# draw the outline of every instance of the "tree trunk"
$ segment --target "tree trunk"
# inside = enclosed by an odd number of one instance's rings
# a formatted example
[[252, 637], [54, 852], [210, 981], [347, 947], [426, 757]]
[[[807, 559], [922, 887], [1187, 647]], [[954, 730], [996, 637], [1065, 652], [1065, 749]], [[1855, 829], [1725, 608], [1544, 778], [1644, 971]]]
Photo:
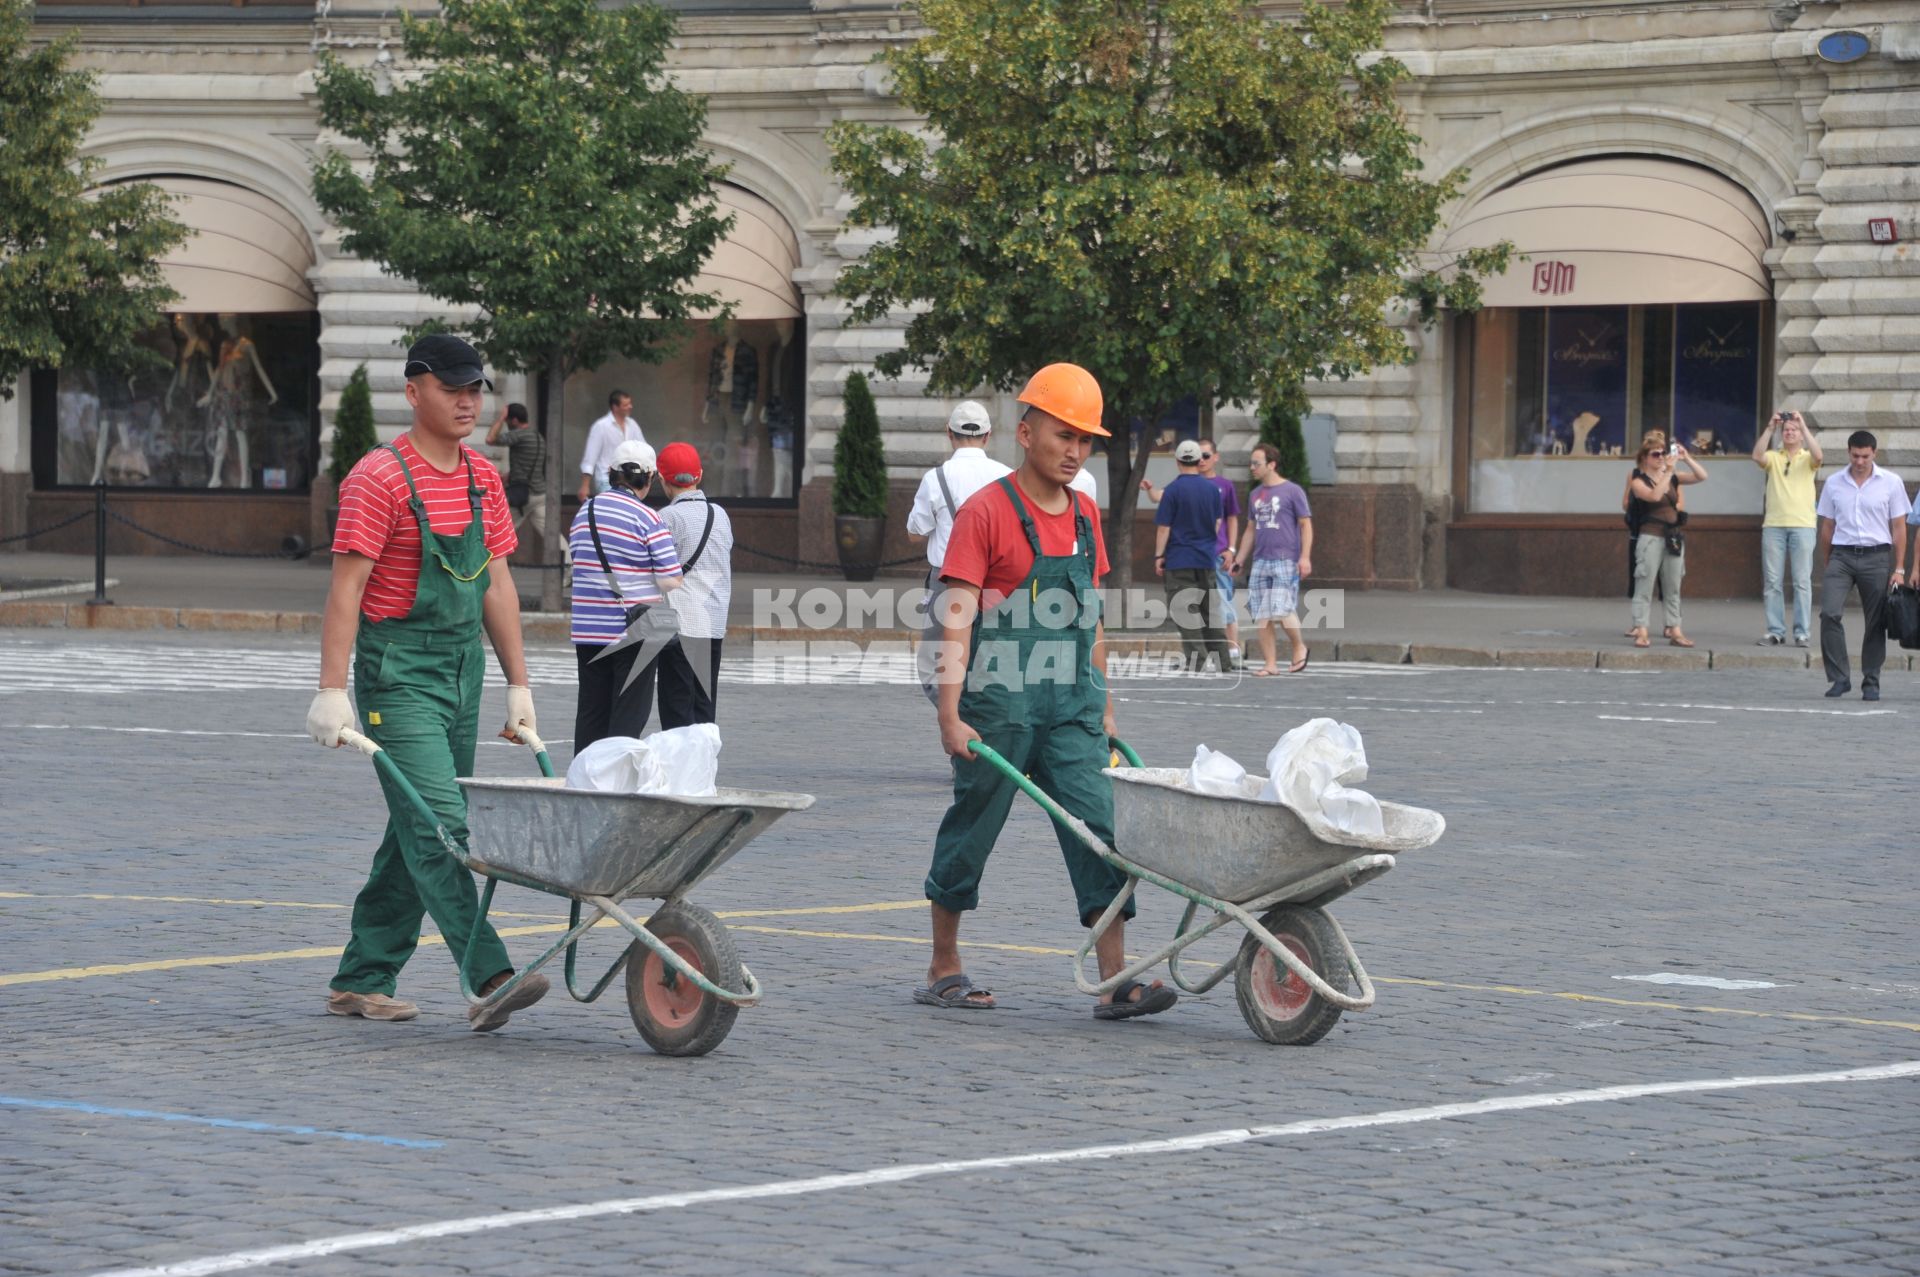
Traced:
[[545, 525], [542, 529], [544, 566], [541, 572], [540, 598], [542, 612], [556, 613], [562, 610], [562, 568], [550, 566], [564, 561], [565, 521], [562, 508], [564, 464], [564, 401], [565, 361], [561, 352], [554, 351], [543, 371], [548, 386], [541, 413], [546, 433], [547, 500], [545, 510]]
[[1155, 409], [1136, 439], [1131, 414], [1124, 409], [1108, 408], [1103, 421], [1112, 436], [1108, 449], [1109, 504], [1105, 532], [1111, 571], [1106, 587], [1123, 593], [1133, 587], [1133, 549], [1140, 481], [1144, 476], [1165, 408]]

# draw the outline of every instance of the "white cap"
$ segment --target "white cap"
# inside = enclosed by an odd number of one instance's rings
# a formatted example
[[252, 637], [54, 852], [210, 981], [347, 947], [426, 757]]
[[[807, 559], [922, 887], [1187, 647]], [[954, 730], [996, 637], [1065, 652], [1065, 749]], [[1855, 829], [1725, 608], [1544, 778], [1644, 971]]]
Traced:
[[965, 436], [984, 436], [990, 433], [992, 426], [991, 419], [985, 407], [976, 401], [966, 400], [957, 405], [950, 414], [947, 427], [950, 433]]
[[1174, 454], [1176, 461], [1185, 464], [1193, 464], [1199, 462], [1202, 457], [1202, 447], [1198, 440], [1188, 439], [1179, 442], [1175, 447]]
[[657, 471], [657, 457], [654, 449], [643, 441], [627, 440], [617, 445], [609, 469], [618, 470], [631, 466], [648, 474]]

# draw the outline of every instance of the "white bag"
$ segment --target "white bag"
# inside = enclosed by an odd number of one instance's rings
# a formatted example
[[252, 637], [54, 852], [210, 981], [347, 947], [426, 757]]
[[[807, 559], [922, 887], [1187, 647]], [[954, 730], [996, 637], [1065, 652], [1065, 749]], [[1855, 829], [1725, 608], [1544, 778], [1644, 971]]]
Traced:
[[1212, 750], [1202, 744], [1197, 747], [1193, 763], [1185, 778], [1185, 787], [1200, 793], [1218, 796], [1251, 797], [1246, 781], [1247, 775], [1245, 768], [1226, 754]]
[[1368, 767], [1361, 735], [1354, 727], [1323, 717], [1310, 720], [1284, 735], [1267, 757], [1269, 777], [1260, 795], [1263, 800], [1284, 802], [1312, 828], [1371, 838], [1384, 837], [1384, 823], [1379, 804], [1370, 794], [1346, 785], [1367, 779]]
[[641, 793], [686, 796], [711, 796], [716, 792], [717, 756], [722, 743], [716, 725], [700, 724], [658, 732], [648, 738], [610, 737], [598, 740], [574, 757], [565, 779], [569, 788], [631, 794]]

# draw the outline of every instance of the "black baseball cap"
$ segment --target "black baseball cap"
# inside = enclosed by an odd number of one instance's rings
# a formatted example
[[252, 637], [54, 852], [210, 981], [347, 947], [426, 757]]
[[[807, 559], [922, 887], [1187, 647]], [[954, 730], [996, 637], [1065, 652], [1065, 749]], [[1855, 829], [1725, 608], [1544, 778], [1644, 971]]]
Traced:
[[495, 388], [485, 376], [481, 357], [468, 342], [454, 335], [442, 333], [422, 337], [409, 348], [404, 375], [409, 378], [425, 373], [431, 373], [448, 386], [459, 387], [480, 383], [490, 392]]

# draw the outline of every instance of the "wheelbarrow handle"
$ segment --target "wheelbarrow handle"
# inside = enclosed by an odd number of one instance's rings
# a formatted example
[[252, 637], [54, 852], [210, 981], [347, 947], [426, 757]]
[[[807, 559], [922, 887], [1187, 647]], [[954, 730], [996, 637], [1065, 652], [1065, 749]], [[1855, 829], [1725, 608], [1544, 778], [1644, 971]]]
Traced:
[[1145, 765], [1138, 753], [1128, 743], [1116, 736], [1110, 736], [1108, 740], [1110, 747], [1121, 755], [1127, 762], [1129, 766], [1142, 769]]
[[369, 757], [380, 775], [402, 793], [428, 827], [434, 830], [439, 840], [452, 852], [451, 840], [440, 819], [381, 746], [365, 735], [351, 728], [345, 728], [340, 733], [341, 744], [353, 747]]
[[536, 762], [543, 776], [552, 779], [556, 774], [544, 741], [531, 729], [523, 726], [514, 730], [518, 740], [529, 747], [534, 753]]

